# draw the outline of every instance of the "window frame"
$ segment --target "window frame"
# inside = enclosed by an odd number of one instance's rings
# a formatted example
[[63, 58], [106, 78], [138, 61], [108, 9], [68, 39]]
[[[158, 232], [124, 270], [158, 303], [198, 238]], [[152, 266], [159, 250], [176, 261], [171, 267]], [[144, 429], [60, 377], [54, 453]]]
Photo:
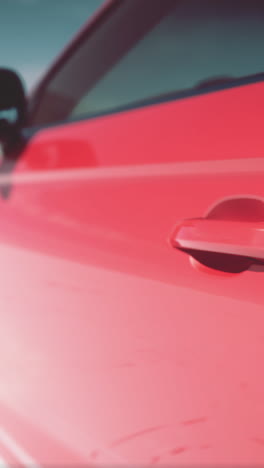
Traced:
[[[55, 61], [48, 69], [41, 80], [28, 98], [28, 129], [35, 126], [30, 124], [39, 107], [41, 100], [46, 88], [50, 82], [57, 73], [71, 58], [87, 38], [92, 35], [97, 28], [119, 7], [123, 0], [106, 0], [104, 4], [96, 11], [84, 25], [79, 32], [65, 48]], [[70, 123], [70, 120], [63, 120], [62, 122], [40, 125], [40, 128], [60, 125], [64, 123]]]

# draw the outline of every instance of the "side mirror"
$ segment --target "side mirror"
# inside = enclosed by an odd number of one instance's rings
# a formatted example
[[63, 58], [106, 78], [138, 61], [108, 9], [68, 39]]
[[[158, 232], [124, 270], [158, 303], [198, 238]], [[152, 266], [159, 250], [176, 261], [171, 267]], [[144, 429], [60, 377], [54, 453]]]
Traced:
[[19, 76], [14, 71], [0, 67], [0, 142], [4, 148], [8, 149], [17, 143], [21, 135], [21, 130], [26, 121], [26, 114], [27, 106], [26, 97], [23, 84]]

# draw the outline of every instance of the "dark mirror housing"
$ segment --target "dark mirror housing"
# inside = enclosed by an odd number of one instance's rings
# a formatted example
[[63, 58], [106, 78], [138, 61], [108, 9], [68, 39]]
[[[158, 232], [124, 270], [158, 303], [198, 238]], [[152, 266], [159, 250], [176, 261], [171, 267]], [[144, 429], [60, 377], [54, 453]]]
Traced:
[[21, 128], [25, 125], [26, 119], [27, 103], [24, 88], [22, 81], [16, 72], [5, 68], [0, 68], [0, 142], [5, 147], [9, 147], [15, 145], [19, 139], [21, 134]]

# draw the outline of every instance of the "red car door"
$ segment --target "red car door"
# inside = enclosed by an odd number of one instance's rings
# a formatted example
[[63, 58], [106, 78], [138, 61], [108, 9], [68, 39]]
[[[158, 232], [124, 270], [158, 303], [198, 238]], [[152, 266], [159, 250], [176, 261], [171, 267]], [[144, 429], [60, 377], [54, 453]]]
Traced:
[[263, 279], [263, 119], [264, 91], [262, 58], [264, 9], [262, 2], [234, 1], [151, 1], [127, 0], [110, 2], [71, 45], [46, 77], [32, 98], [30, 126], [26, 131], [28, 142], [20, 156], [11, 175], [2, 175], [0, 186], [10, 189], [8, 197], [0, 200], [1, 317], [0, 450], [7, 461], [13, 457], [24, 464], [34, 461], [40, 465], [70, 463], [137, 465], [162, 464], [255, 464], [264, 462], [263, 380], [260, 366], [264, 356]]

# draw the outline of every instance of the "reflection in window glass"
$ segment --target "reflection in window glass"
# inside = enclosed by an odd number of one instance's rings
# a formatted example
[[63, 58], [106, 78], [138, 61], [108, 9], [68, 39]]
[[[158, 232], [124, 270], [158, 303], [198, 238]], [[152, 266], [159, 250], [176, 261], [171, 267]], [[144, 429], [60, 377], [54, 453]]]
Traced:
[[112, 109], [151, 97], [155, 97], [167, 93], [193, 88], [203, 81], [230, 78], [238, 78], [246, 75], [259, 73], [264, 71], [264, 1], [222, 0], [185, 0], [180, 2], [176, 2], [173, 10], [142, 39], [137, 43], [135, 47], [122, 58], [77, 104], [72, 112], [73, 116]]

